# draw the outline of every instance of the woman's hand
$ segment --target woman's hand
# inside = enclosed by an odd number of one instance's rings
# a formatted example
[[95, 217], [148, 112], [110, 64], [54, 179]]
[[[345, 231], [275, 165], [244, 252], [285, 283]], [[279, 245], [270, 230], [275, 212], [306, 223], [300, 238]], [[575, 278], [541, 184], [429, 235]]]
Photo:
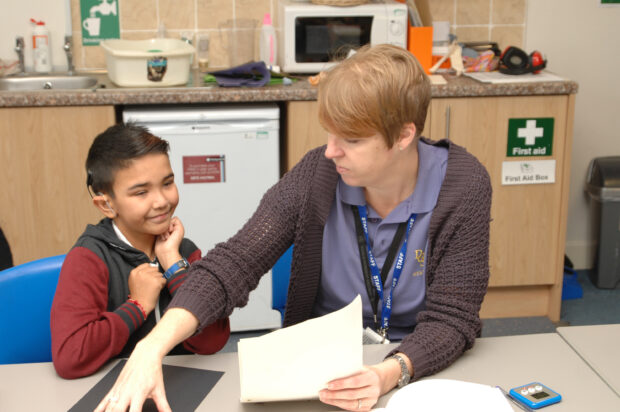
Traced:
[[381, 380], [377, 371], [371, 367], [365, 367], [362, 371], [347, 377], [334, 380], [329, 382], [327, 388], [320, 391], [319, 396], [321, 402], [335, 406], [350, 411], [369, 411], [377, 403], [378, 399], [381, 395]]
[[136, 346], [113, 387], [95, 409], [95, 412], [125, 412], [129, 408], [129, 412], [141, 411], [145, 400], [151, 397], [160, 412], [172, 412], [166, 398], [162, 370], [162, 358], [145, 341], [141, 341]]
[[165, 395], [162, 370], [162, 359], [173, 347], [193, 334], [198, 326], [198, 319], [187, 310], [179, 308], [170, 308], [151, 332], [137, 344], [121, 373], [112, 388], [96, 408], [94, 412], [124, 412], [129, 408], [130, 412], [141, 411], [144, 401], [148, 398], [152, 399], [160, 412], [170, 412], [171, 410]]
[[394, 358], [389, 358], [378, 364], [370, 366], [365, 366], [363, 370], [351, 376], [330, 381], [327, 388], [319, 392], [319, 398], [324, 403], [336, 406], [343, 409], [351, 411], [369, 411], [377, 402], [380, 396], [384, 395], [396, 386], [400, 377], [400, 365]]

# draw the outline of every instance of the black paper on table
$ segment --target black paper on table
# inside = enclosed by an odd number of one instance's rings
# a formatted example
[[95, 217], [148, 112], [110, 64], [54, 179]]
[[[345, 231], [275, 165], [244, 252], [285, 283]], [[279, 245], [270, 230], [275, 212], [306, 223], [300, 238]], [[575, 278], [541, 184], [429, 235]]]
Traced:
[[[163, 364], [163, 374], [167, 400], [172, 410], [176, 412], [194, 411], [219, 380], [225, 372], [175, 366]], [[68, 411], [77, 412], [85, 411], [92, 412], [112, 387], [126, 362], [126, 360], [121, 360], [83, 397]], [[157, 411], [156, 405], [150, 398], [144, 402], [143, 411]]]

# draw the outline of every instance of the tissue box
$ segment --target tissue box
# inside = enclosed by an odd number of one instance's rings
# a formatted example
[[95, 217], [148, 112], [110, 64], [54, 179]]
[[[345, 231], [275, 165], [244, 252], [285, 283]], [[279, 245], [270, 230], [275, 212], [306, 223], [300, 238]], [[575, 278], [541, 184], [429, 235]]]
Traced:
[[100, 43], [105, 52], [107, 70], [110, 80], [117, 85], [123, 87], [159, 87], [185, 85], [189, 80], [191, 58], [195, 51], [194, 47], [182, 40], [167, 38], [159, 38], [146, 40], [128, 40], [116, 39], [106, 40]]

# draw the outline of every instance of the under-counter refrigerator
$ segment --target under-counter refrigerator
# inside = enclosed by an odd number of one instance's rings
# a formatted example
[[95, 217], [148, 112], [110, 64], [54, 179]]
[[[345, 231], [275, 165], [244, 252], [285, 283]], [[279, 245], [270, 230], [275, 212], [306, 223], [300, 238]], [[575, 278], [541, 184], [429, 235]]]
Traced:
[[[215, 244], [226, 240], [237, 232], [256, 209], [263, 195], [279, 178], [279, 107], [274, 104], [256, 105], [153, 106], [129, 107], [123, 111], [123, 121], [145, 126], [155, 135], [167, 140], [170, 145], [170, 159], [179, 193], [180, 199], [176, 214], [184, 224], [186, 236], [197, 244], [204, 256]], [[272, 277], [270, 272], [263, 277], [258, 286], [250, 295], [249, 302], [245, 307], [235, 309], [230, 319], [232, 331], [268, 329], [281, 327], [281, 314], [272, 308]]]

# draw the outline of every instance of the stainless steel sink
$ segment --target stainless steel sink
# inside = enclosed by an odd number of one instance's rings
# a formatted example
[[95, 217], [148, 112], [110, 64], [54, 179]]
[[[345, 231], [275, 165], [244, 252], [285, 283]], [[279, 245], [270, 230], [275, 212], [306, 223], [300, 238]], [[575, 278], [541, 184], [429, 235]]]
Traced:
[[18, 75], [10, 77], [0, 78], [0, 90], [18, 91], [37, 90], [87, 89], [92, 88], [97, 84], [97, 78], [84, 75], [52, 75], [32, 75], [20, 76]]

